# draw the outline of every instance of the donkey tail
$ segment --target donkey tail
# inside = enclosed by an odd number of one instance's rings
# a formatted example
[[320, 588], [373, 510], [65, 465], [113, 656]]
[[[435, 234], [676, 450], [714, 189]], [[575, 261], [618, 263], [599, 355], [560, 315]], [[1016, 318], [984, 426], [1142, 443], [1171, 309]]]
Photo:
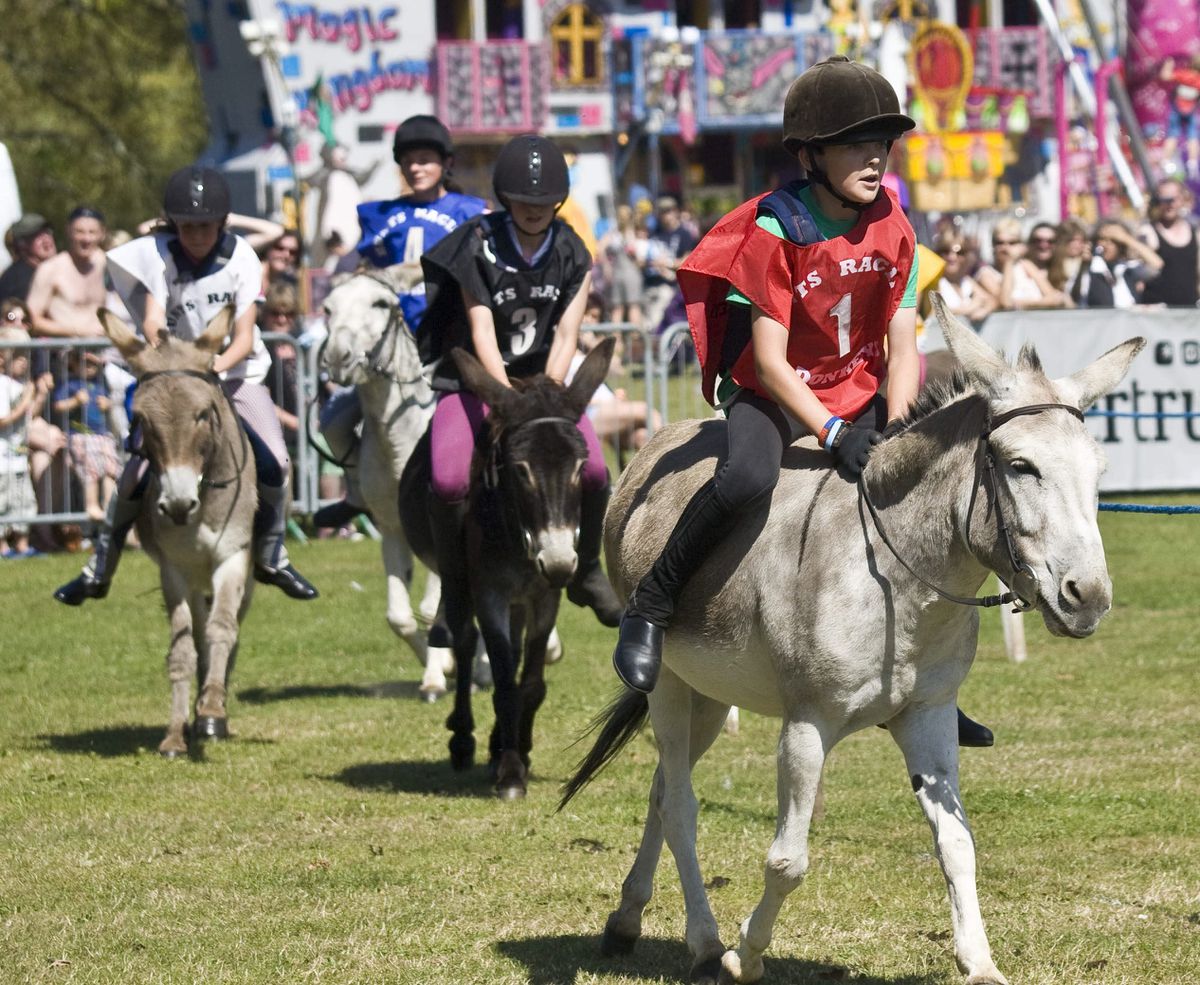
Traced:
[[613, 699], [607, 707], [592, 720], [581, 739], [601, 729], [591, 749], [579, 763], [573, 775], [562, 785], [563, 795], [557, 809], [561, 811], [590, 781], [620, 753], [627, 744], [643, 727], [649, 712], [647, 694], [627, 688]]

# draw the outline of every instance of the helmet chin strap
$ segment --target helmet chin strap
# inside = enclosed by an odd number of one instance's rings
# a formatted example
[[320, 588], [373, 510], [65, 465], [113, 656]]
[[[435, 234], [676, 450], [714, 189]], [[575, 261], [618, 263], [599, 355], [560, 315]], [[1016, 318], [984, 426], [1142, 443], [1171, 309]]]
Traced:
[[[860, 213], [873, 205], [883, 193], [883, 186], [881, 182], [874, 196], [870, 202], [864, 203], [849, 199], [838, 190], [832, 183], [822, 167], [817, 162], [817, 154], [821, 147], [814, 145], [809, 145], [809, 154], [814, 166], [807, 172], [810, 179], [821, 185], [843, 205], [856, 212]], [[884, 158], [885, 162], [894, 141], [888, 140], [887, 145], [887, 151]]]
[[[540, 231], [532, 231], [527, 229], [518, 223], [509, 203], [507, 200], [502, 198], [501, 203], [505, 208], [514, 227], [525, 236], [532, 237], [545, 234], [549, 229], [549, 225], [544, 229]], [[556, 217], [563, 204], [565, 204], [565, 200], [556, 204], [554, 208], [554, 217]]]

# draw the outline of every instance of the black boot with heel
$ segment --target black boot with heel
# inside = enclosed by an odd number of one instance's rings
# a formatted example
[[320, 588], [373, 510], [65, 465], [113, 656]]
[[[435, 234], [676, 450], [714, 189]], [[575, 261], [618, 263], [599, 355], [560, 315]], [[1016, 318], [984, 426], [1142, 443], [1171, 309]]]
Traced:
[[718, 491], [713, 479], [699, 489], [685, 508], [655, 563], [633, 592], [621, 621], [618, 643], [613, 656], [614, 670], [626, 686], [644, 693], [653, 691], [660, 668], [664, 632], [670, 623], [676, 601], [690, 577], [728, 533], [738, 518]]
[[622, 619], [623, 608], [600, 564], [601, 546], [605, 513], [610, 495], [610, 487], [606, 485], [602, 489], [582, 491], [576, 573], [566, 588], [567, 598], [576, 605], [592, 609], [602, 625], [617, 627]]

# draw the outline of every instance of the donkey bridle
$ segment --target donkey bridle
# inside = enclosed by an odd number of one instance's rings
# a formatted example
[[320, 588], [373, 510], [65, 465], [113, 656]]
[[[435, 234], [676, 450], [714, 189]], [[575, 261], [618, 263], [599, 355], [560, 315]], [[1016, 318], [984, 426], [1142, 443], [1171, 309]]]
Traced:
[[[213, 372], [181, 369], [149, 371], [138, 378], [138, 385], [150, 382], [159, 377], [188, 377], [201, 380], [212, 385], [226, 402], [234, 416], [235, 421], [239, 420], [236, 409], [221, 384], [220, 378]], [[204, 487], [216, 489], [226, 488], [239, 480], [247, 462], [249, 453], [249, 443], [243, 428], [239, 426], [238, 431], [241, 438], [242, 450], [242, 461], [235, 474], [227, 479], [214, 480], [201, 475], [198, 483]]]
[[[578, 422], [574, 419], [560, 415], [535, 417], [503, 429], [497, 433], [488, 451], [482, 474], [482, 484], [485, 489], [496, 492], [500, 491], [500, 452], [503, 439], [512, 433], [529, 426], [542, 423], [565, 424], [575, 428]], [[522, 521], [519, 514], [511, 504], [505, 503], [505, 514], [514, 514], [513, 519], [519, 532], [521, 545], [528, 560], [533, 560], [535, 556], [533, 537]]]
[[[363, 356], [367, 372], [384, 378], [398, 386], [406, 386], [419, 382], [425, 375], [420, 371], [411, 378], [401, 379], [392, 371], [383, 357], [383, 351], [386, 341], [392, 340], [391, 355], [395, 353], [395, 338], [399, 331], [407, 330], [407, 324], [398, 303], [393, 309], [388, 322], [376, 343]], [[334, 456], [317, 441], [314, 429], [309, 428], [307, 435], [308, 443], [320, 457], [342, 468], [346, 468], [357, 451], [357, 445], [343, 457]], [[312, 408], [319, 398], [319, 394], [313, 394], [306, 406], [306, 414], [310, 413]], [[387, 286], [386, 281], [367, 272], [360, 272], [359, 276], [365, 276]], [[318, 356], [318, 362], [323, 362], [323, 351], [328, 342], [327, 337], [320, 347], [322, 351]]]
[[995, 510], [998, 530], [1014, 574], [1007, 580], [1014, 590], [1002, 594], [982, 597], [962, 597], [946, 592], [923, 577], [903, 558], [889, 538], [869, 494], [864, 476], [860, 473], [858, 485], [881, 539], [901, 565], [920, 582], [945, 600], [964, 605], [984, 607], [994, 607], [1013, 602], [1015, 612], [1027, 611], [1035, 605], [1039, 592], [1036, 574], [1029, 563], [1018, 559], [1010, 532], [1003, 515], [995, 466], [995, 457], [989, 438], [998, 428], [1018, 417], [1038, 414], [1050, 410], [1063, 409], [1083, 422], [1084, 416], [1080, 408], [1060, 403], [1041, 403], [1019, 407], [992, 418], [990, 412], [978, 440], [975, 458], [975, 475], [966, 517], [966, 538], [969, 547], [970, 523], [978, 490], [985, 476], [990, 480], [992, 498]]

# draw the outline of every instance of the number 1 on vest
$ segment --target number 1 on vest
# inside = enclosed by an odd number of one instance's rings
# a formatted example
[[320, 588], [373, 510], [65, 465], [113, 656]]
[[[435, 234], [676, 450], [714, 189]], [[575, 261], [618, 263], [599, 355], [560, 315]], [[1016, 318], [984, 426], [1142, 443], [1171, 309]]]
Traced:
[[851, 293], [845, 293], [828, 313], [837, 319], [838, 344], [838, 354], [841, 358], [850, 352], [850, 334], [852, 297]]

